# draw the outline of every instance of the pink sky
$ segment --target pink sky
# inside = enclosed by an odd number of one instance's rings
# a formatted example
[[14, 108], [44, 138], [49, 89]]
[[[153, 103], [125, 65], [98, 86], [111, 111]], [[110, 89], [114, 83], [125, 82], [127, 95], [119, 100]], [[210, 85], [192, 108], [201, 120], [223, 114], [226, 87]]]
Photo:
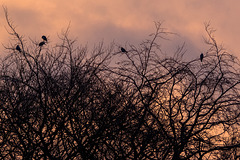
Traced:
[[[157, 0], [78, 0], [0, 0], [1, 4], [7, 7], [11, 18], [16, 26], [19, 33], [25, 36], [27, 40], [29, 36], [33, 39], [38, 39], [43, 34], [48, 36], [53, 43], [57, 38], [57, 34], [67, 27], [71, 21], [70, 36], [77, 39], [79, 44], [90, 44], [97, 43], [103, 40], [106, 44], [114, 40], [116, 43], [124, 45], [127, 43], [136, 44], [147, 38], [150, 33], [154, 32], [154, 21], [164, 21], [163, 26], [171, 31], [181, 35], [168, 44], [173, 48], [185, 41], [187, 45], [188, 53], [197, 55], [205, 50], [202, 37], [205, 35], [203, 22], [211, 21], [212, 26], [217, 30], [216, 35], [217, 41], [224, 44], [225, 48], [236, 55], [240, 56], [240, 23], [239, 19], [240, 9], [240, 1], [236, 0]], [[4, 17], [3, 9], [0, 9], [0, 42], [6, 44], [8, 41], [8, 36], [4, 27], [6, 24]], [[1, 52], [3, 47], [0, 47]]]

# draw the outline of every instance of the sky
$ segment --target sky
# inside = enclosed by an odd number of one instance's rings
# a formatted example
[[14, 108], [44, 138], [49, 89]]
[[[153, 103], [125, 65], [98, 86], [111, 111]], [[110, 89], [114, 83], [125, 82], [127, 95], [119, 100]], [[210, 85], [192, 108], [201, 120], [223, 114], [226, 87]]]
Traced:
[[[27, 41], [29, 38], [38, 40], [41, 35], [46, 35], [52, 43], [57, 42], [58, 35], [70, 25], [70, 38], [76, 38], [78, 43], [83, 45], [88, 44], [96, 44], [102, 41], [106, 44], [113, 41], [120, 45], [133, 44], [137, 45], [149, 37], [149, 34], [155, 31], [154, 22], [163, 22], [163, 27], [170, 31], [178, 34], [178, 36], [172, 37], [166, 44], [170, 52], [184, 42], [186, 43], [187, 55], [193, 57], [198, 55], [207, 49], [202, 37], [207, 35], [204, 29], [204, 22], [211, 22], [211, 26], [216, 29], [215, 36], [216, 40], [221, 44], [230, 52], [240, 57], [240, 23], [239, 19], [240, 11], [240, 0], [160, 0], [0, 0], [0, 4], [8, 8], [8, 13], [16, 28], [19, 33], [24, 36]], [[0, 43], [7, 44], [9, 40], [9, 36], [6, 31], [5, 27], [7, 26], [2, 7], [0, 10]], [[4, 54], [3, 46], [0, 46], [0, 54]]]

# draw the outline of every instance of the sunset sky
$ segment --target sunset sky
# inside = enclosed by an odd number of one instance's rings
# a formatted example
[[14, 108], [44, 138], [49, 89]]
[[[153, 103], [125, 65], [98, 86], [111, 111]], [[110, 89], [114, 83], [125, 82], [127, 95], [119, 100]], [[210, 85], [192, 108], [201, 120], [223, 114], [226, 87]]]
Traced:
[[[188, 54], [193, 56], [205, 51], [202, 35], [205, 36], [204, 23], [211, 21], [212, 26], [217, 30], [215, 36], [218, 42], [223, 44], [228, 51], [240, 57], [240, 23], [239, 19], [240, 11], [240, 0], [167, 0], [102, 0], [0, 0], [1, 4], [8, 8], [9, 15], [17, 27], [17, 31], [27, 39], [30, 37], [33, 39], [39, 39], [43, 34], [49, 37], [52, 42], [57, 41], [57, 36], [62, 30], [66, 29], [70, 22], [70, 36], [77, 39], [79, 44], [93, 44], [102, 41], [106, 43], [113, 41], [121, 45], [132, 44], [138, 44], [149, 36], [150, 33], [154, 32], [154, 21], [159, 21], [163, 22], [163, 27], [172, 32], [180, 34], [169, 43], [169, 47], [176, 47], [176, 45], [186, 42], [187, 50]], [[6, 23], [2, 7], [0, 10], [0, 42], [6, 44], [9, 39], [5, 27]], [[0, 45], [0, 51], [3, 52], [3, 47]]]

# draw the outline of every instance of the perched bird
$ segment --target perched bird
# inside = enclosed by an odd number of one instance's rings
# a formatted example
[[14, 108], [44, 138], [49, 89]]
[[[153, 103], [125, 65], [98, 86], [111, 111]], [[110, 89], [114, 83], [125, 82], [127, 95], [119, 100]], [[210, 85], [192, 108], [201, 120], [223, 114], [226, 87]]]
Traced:
[[17, 51], [21, 52], [21, 49], [19, 45], [17, 45], [16, 48]]
[[42, 39], [47, 42], [47, 40], [46, 35], [45, 37], [43, 34]]
[[127, 51], [122, 47], [121, 46], [121, 51], [127, 53]]
[[46, 43], [43, 41], [39, 43], [39, 45], [40, 47], [44, 45]]
[[200, 57], [201, 63], [204, 57], [203, 52], [202, 54], [201, 52]]

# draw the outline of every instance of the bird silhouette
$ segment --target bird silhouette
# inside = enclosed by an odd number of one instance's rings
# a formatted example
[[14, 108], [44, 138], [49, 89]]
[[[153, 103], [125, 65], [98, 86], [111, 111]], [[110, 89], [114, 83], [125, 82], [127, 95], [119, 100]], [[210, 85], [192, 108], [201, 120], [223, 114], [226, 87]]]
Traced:
[[121, 51], [127, 53], [127, 51], [122, 47], [121, 46]]
[[202, 54], [201, 52], [200, 57], [201, 63], [204, 57], [203, 52]]
[[19, 45], [17, 45], [16, 48], [17, 51], [21, 52], [21, 49]]
[[46, 43], [43, 41], [39, 43], [40, 48], [41, 47]]
[[47, 42], [47, 40], [46, 35], [45, 37], [43, 34], [42, 39]]

